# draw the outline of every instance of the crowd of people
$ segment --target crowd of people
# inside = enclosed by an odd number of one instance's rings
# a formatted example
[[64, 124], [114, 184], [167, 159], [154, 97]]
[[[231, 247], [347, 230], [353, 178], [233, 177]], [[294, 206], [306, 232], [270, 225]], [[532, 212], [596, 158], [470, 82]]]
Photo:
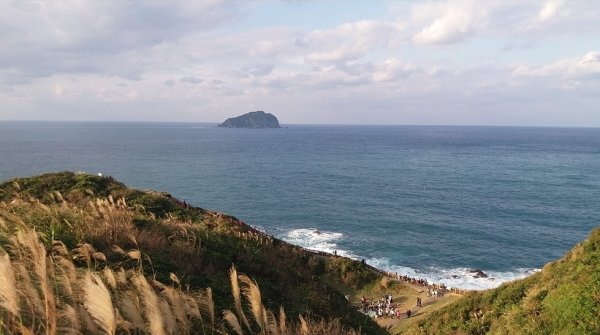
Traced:
[[[361, 297], [361, 303], [360, 310], [371, 317], [376, 318], [400, 318], [405, 315], [409, 319], [413, 313], [410, 308], [406, 309], [401, 308], [400, 304], [394, 302], [391, 294], [385, 294], [381, 299], [374, 301], [373, 298]], [[383, 273], [386, 275], [401, 282], [407, 283], [418, 286], [427, 287], [426, 295], [429, 297], [437, 298], [442, 296], [446, 292], [451, 290], [444, 285], [430, 284], [424, 279], [418, 279], [400, 275], [396, 273]], [[421, 297], [417, 296], [415, 307], [421, 308], [423, 302]]]
[[392, 318], [400, 318], [405, 314], [409, 319], [413, 311], [409, 309], [404, 311], [400, 308], [400, 304], [394, 304], [393, 298], [391, 294], [385, 294], [382, 299], [373, 302], [373, 298], [368, 299], [364, 296], [362, 296], [361, 301], [361, 311], [371, 317], [376, 318], [383, 318], [387, 317]]

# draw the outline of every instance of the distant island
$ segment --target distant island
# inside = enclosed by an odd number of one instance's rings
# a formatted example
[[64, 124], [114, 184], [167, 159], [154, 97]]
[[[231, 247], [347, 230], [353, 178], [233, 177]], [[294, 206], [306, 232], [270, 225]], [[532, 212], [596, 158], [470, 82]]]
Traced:
[[233, 118], [229, 118], [222, 123], [218, 125], [218, 127], [231, 128], [281, 128], [277, 118], [273, 114], [267, 113], [263, 111], [255, 111]]

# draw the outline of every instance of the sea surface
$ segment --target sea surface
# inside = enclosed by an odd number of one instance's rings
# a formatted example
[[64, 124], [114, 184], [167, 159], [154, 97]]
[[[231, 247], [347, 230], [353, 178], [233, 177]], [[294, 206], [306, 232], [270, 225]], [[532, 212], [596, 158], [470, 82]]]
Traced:
[[[479, 289], [494, 287], [505, 281], [522, 277], [541, 268], [545, 263], [559, 258], [600, 224], [600, 129], [432, 126], [324, 126], [290, 125], [283, 128], [262, 130], [217, 128], [214, 124], [178, 123], [115, 123], [7, 122], [0, 122], [0, 180], [66, 170], [110, 175], [132, 187], [165, 191], [196, 206], [229, 213], [275, 236], [307, 248], [332, 252], [360, 259], [380, 268], [460, 288]], [[482, 269], [491, 278], [474, 278], [468, 269]]]

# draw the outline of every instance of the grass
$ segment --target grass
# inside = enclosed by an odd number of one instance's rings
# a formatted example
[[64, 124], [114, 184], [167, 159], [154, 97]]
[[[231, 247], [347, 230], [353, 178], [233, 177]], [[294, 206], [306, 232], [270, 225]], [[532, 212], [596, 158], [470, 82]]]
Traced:
[[[404, 297], [403, 305], [412, 305], [415, 294], [409, 287], [387, 280], [364, 264], [345, 258], [312, 253], [259, 232], [234, 217], [191, 206], [163, 193], [130, 189], [111, 178], [64, 172], [8, 181], [0, 185], [0, 334], [215, 334], [224, 333], [247, 334], [385, 334], [374, 321], [358, 312], [344, 296], [349, 294], [354, 301], [362, 295], [379, 297], [386, 293]], [[445, 300], [425, 307], [413, 318], [396, 326], [391, 332], [410, 334], [599, 334], [600, 327], [600, 229], [595, 229], [590, 236], [559, 261], [546, 265], [542, 271], [526, 279], [503, 285], [494, 290], [468, 293], [455, 301]]]
[[542, 271], [524, 279], [504, 284], [497, 288], [482, 292], [472, 292], [453, 303], [433, 313], [406, 329], [406, 333], [411, 334], [588, 334], [600, 334], [600, 228], [596, 228], [589, 236], [558, 261], [547, 264]]
[[[10, 323], [9, 315], [19, 314], [19, 322], [34, 332], [56, 333], [57, 329], [79, 329], [94, 333], [127, 332], [139, 333], [143, 323], [146, 333], [193, 333], [199, 329], [210, 334], [216, 331], [235, 315], [244, 333], [274, 333], [275, 323], [281, 333], [282, 326], [292, 332], [301, 328], [302, 322], [296, 317], [301, 314], [308, 325], [326, 329], [332, 322], [334, 329], [359, 329], [370, 334], [385, 333], [374, 322], [356, 311], [337, 290], [320, 278], [328, 263], [327, 259], [258, 232], [233, 217], [190, 206], [164, 193], [132, 190], [110, 178], [75, 174], [66, 172], [8, 181], [0, 185], [0, 244], [7, 252], [3, 259], [19, 260], [14, 267], [15, 281], [29, 287], [28, 296], [29, 304], [18, 306], [36, 306], [34, 310], [9, 310], [10, 293], [2, 297], [3, 325]], [[100, 306], [80, 300], [92, 291], [103, 292], [105, 288], [109, 292], [115, 313], [116, 329], [107, 312], [100, 318]], [[17, 254], [9, 254], [15, 236], [35, 232], [38, 242], [35, 248], [21, 253], [39, 261], [27, 262]], [[239, 277], [237, 270], [246, 274], [237, 289], [230, 286], [232, 276]], [[51, 318], [41, 317], [40, 313], [45, 315], [53, 313], [61, 317]], [[285, 306], [288, 317], [281, 315], [280, 306]], [[237, 268], [234, 276], [230, 271], [233, 263]], [[48, 271], [46, 282], [42, 271]], [[45, 260], [39, 257], [47, 251]], [[3, 282], [10, 283], [11, 279], [7, 277]], [[237, 333], [235, 327], [227, 330]], [[45, 263], [47, 267], [33, 265]]]
[[[307, 321], [304, 317], [295, 324], [288, 324], [282, 306], [278, 317], [263, 305], [261, 293], [257, 283], [244, 274], [238, 274], [234, 267], [230, 269], [232, 290], [236, 306], [235, 312], [228, 310], [222, 311], [223, 318], [217, 318], [211, 289], [201, 290], [183, 290], [174, 282], [169, 286], [145, 275], [142, 264], [125, 270], [122, 265], [115, 269], [108, 264], [91, 266], [87, 263], [78, 267], [72, 256], [80, 251], [55, 248], [47, 255], [40, 234], [12, 215], [4, 207], [0, 212], [1, 221], [0, 234], [11, 237], [2, 246], [0, 253], [0, 334], [32, 334], [36, 333], [53, 334], [71, 333], [110, 334], [222, 334], [232, 330], [238, 334], [300, 334], [304, 328], [311, 334], [355, 334], [356, 332], [341, 325], [338, 320]], [[244, 321], [245, 330], [239, 325], [238, 316]], [[64, 246], [56, 240], [55, 245]], [[251, 312], [247, 318], [246, 309]]]

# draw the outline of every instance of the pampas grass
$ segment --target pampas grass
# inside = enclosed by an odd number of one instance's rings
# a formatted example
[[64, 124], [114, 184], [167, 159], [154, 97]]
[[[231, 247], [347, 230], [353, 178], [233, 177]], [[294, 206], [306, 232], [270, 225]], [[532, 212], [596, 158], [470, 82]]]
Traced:
[[140, 298], [135, 291], [131, 290], [120, 293], [119, 297], [117, 301], [119, 311], [121, 312], [127, 321], [129, 321], [134, 329], [141, 330], [145, 329], [145, 322], [142, 315], [142, 308]]
[[110, 335], [114, 334], [116, 330], [116, 322], [115, 313], [110, 294], [108, 290], [98, 275], [88, 272], [85, 275], [82, 281], [82, 289], [84, 296], [83, 300], [85, 308], [99, 329]]
[[6, 310], [14, 316], [18, 316], [20, 310], [19, 305], [14, 274], [11, 262], [8, 254], [3, 254], [0, 258], [0, 306]]
[[245, 275], [240, 275], [239, 277], [240, 281], [246, 286], [242, 290], [243, 294], [249, 302], [250, 308], [255, 320], [261, 330], [261, 332], [265, 332], [266, 328], [267, 328], [266, 317], [263, 313], [264, 313], [264, 308], [262, 304], [262, 300], [260, 291], [258, 286], [255, 282]]
[[111, 290], [115, 290], [117, 286], [117, 281], [115, 277], [114, 272], [109, 267], [105, 267], [102, 271], [102, 273], [104, 277], [107, 284]]
[[[334, 334], [336, 329], [342, 333], [346, 333], [334, 323], [306, 321], [301, 315], [298, 323], [288, 323], [282, 306], [276, 314], [264, 307], [258, 284], [248, 276], [241, 274], [232, 266], [229, 272], [234, 308], [216, 314], [213, 293], [210, 288], [183, 291], [181, 287], [185, 284], [176, 273], [168, 273], [169, 286], [143, 275], [152, 265], [151, 261], [142, 265], [142, 258], [150, 258], [139, 250], [150, 245], [162, 246], [165, 242], [196, 246], [199, 242], [191, 224], [179, 222], [172, 216], [162, 221], [170, 230], [169, 238], [162, 239], [154, 233], [142, 234], [134, 230], [133, 217], [123, 199], [99, 199], [90, 203], [85, 210], [73, 206], [60, 193], [55, 192], [52, 196], [56, 203], [42, 207], [39, 201], [18, 199], [0, 207], [0, 334], [149, 334], [153, 335], [176, 334], [222, 333], [279, 335], [298, 334]], [[24, 213], [33, 222], [52, 222], [51, 234], [38, 233], [15, 213]], [[66, 243], [55, 239], [54, 229], [61, 224], [72, 231], [75, 238]], [[105, 255], [93, 247], [102, 248], [111, 250]], [[71, 252], [66, 245], [73, 246], [79, 242]], [[251, 321], [244, 311], [250, 311]], [[48, 245], [48, 254], [42, 240]], [[127, 252], [117, 245], [127, 247]]]
[[137, 273], [132, 277], [131, 281], [142, 299], [143, 312], [150, 334], [155, 335], [161, 335], [165, 334], [164, 327], [163, 317], [160, 310], [159, 299], [148, 283], [145, 277], [139, 273]]
[[200, 305], [200, 309], [201, 313], [205, 315], [210, 321], [210, 326], [214, 328], [215, 322], [214, 302], [212, 296], [212, 292], [211, 288], [207, 288], [204, 292], [202, 292], [199, 299]]
[[243, 335], [243, 332], [239, 322], [238, 319], [234, 313], [229, 310], [224, 310], [223, 313], [223, 318], [235, 332], [239, 335]]
[[301, 314], [299, 317], [300, 323], [300, 334], [303, 335], [310, 335], [310, 330], [308, 326], [308, 324]]
[[172, 313], [175, 319], [177, 326], [179, 334], [185, 334], [189, 328], [189, 324], [186, 312], [185, 303], [182, 297], [182, 293], [176, 289], [166, 286], [165, 287], [161, 294], [168, 302]]
[[229, 272], [230, 274], [230, 282], [232, 290], [232, 294], [237, 314], [241, 319], [244, 324], [247, 328], [247, 329], [251, 331], [251, 327], [247, 318], [242, 308], [241, 299], [241, 292], [239, 284], [237, 272], [236, 268], [232, 265]]
[[81, 333], [81, 322], [78, 315], [77, 310], [70, 305], [64, 303], [59, 312], [57, 322], [58, 326], [57, 330], [59, 334], [71, 334], [75, 335]]
[[172, 335], [175, 334], [176, 328], [176, 321], [172, 313], [169, 305], [168, 302], [163, 299], [159, 298], [158, 303], [159, 309], [161, 313], [163, 319], [163, 323], [165, 331], [165, 335], [166, 334]]
[[280, 306], [279, 315], [279, 330], [282, 335], [284, 335], [288, 334], [287, 324], [286, 323], [286, 315], [283, 306]]

